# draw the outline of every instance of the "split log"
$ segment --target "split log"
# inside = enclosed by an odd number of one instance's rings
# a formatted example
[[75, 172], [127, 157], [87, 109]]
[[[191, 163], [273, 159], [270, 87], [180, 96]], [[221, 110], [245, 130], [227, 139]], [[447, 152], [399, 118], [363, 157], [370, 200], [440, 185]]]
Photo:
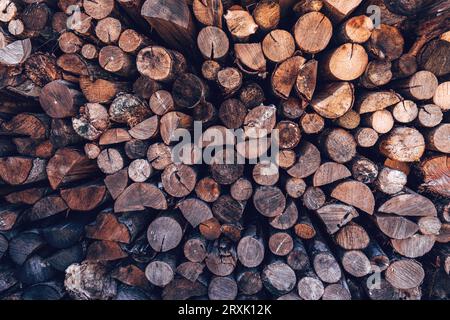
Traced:
[[255, 22], [251, 14], [247, 11], [241, 8], [237, 8], [232, 10], [228, 10], [224, 16], [223, 16], [227, 25], [229, 31], [234, 39], [240, 42], [243, 42], [248, 39], [248, 37], [255, 33], [258, 28], [258, 26]]
[[378, 209], [379, 212], [396, 214], [402, 216], [437, 216], [436, 206], [427, 198], [418, 194], [401, 194], [396, 196], [395, 196], [383, 203]]
[[197, 45], [204, 59], [219, 60], [224, 59], [228, 52], [229, 48], [229, 41], [225, 32], [221, 29], [217, 27], [213, 26], [208, 26], [199, 31], [197, 39]]
[[306, 212], [300, 212], [298, 216], [298, 220], [295, 226], [294, 227], [295, 234], [300, 238], [306, 240], [312, 239], [316, 234], [316, 230], [310, 218]]
[[136, 61], [137, 70], [144, 76], [156, 81], [169, 82], [173, 81], [173, 80], [184, 72], [186, 68], [186, 61], [183, 55], [178, 52], [166, 49], [159, 46], [149, 46], [139, 51]]
[[272, 227], [279, 230], [287, 230], [291, 228], [296, 224], [298, 217], [298, 211], [297, 207], [293, 201], [288, 201], [286, 207], [286, 208], [283, 212], [283, 213], [273, 218], [271, 218], [269, 222]]
[[197, 20], [201, 23], [208, 26], [216, 26], [222, 28], [223, 5], [221, 0], [209, 0], [205, 1], [199, 0], [193, 0], [193, 12]]
[[46, 171], [51, 187], [54, 189], [69, 182], [79, 180], [88, 177], [97, 169], [95, 164], [84, 155], [77, 150], [72, 148], [62, 148], [57, 150], [54, 156], [49, 160]]
[[80, 92], [74, 89], [74, 86], [61, 80], [57, 80], [49, 83], [42, 89], [39, 99], [41, 106], [48, 115], [53, 118], [63, 118], [77, 115], [78, 109], [82, 102], [82, 96]]
[[416, 100], [428, 100], [432, 98], [435, 94], [436, 90], [438, 86], [438, 80], [434, 74], [428, 71], [424, 70], [417, 72], [407, 79], [401, 80], [396, 84], [401, 93], [410, 98]]
[[424, 182], [423, 186], [428, 190], [434, 192], [443, 196], [448, 196], [450, 193], [447, 191], [449, 190], [448, 185], [449, 181], [448, 176], [448, 156], [438, 156], [427, 159], [421, 163], [421, 169], [424, 175]]

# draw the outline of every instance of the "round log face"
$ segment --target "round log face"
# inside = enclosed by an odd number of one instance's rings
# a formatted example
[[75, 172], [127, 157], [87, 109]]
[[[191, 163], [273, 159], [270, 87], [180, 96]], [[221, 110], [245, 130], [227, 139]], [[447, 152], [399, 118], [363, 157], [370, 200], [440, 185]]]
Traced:
[[[0, 257], [0, 295], [2, 299], [163, 300], [337, 300], [360, 299], [383, 300], [448, 299], [450, 223], [450, 60], [449, 1], [409, 0], [69, 0], [0, 0]], [[381, 24], [374, 20], [380, 12]]]

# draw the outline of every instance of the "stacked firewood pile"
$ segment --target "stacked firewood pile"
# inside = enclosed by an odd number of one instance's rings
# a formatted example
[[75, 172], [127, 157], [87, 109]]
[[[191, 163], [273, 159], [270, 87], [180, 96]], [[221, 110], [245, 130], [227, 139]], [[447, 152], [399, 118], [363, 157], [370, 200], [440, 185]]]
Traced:
[[[0, 299], [306, 299], [447, 299], [450, 293], [450, 111], [450, 1], [427, 0], [242, 0], [0, 0]], [[200, 122], [200, 137], [183, 147], [183, 163], [173, 158], [179, 132], [194, 132]], [[213, 154], [211, 163], [202, 160], [209, 147], [221, 147], [229, 135], [226, 152]], [[275, 141], [279, 150], [276, 162], [259, 159]], [[268, 138], [265, 147], [250, 143], [252, 138]], [[245, 139], [238, 141], [231, 132], [242, 131]], [[222, 163], [231, 149], [234, 161]]]

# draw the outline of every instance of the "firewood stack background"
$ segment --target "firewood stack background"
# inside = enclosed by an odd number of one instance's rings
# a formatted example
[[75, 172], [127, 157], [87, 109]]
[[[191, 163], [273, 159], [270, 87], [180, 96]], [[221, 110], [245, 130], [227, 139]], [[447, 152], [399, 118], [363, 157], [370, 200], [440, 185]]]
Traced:
[[[448, 299], [450, 292], [450, 123], [450, 1], [422, 0], [241, 0], [0, 0], [0, 299], [294, 299]], [[280, 153], [277, 164], [261, 161], [254, 164], [195, 164], [197, 154], [215, 142], [211, 140], [194, 141], [186, 152], [192, 152], [192, 163], [174, 163], [171, 154], [176, 144], [172, 139], [178, 129], [193, 130], [195, 121], [202, 121], [203, 137], [211, 137], [241, 128], [249, 135], [278, 128]], [[234, 146], [248, 161], [265, 152], [244, 143]]]

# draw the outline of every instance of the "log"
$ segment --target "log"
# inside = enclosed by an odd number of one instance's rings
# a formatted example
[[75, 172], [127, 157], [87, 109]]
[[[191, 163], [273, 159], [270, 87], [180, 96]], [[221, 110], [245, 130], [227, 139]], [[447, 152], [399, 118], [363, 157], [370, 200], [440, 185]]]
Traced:
[[185, 73], [177, 78], [174, 83], [172, 89], [172, 96], [174, 100], [176, 106], [180, 108], [193, 108], [200, 104], [204, 102], [208, 94], [208, 88], [202, 80], [195, 75], [190, 73]]
[[251, 14], [247, 11], [241, 8], [237, 8], [233, 10], [227, 10], [226, 14], [223, 17], [231, 34], [233, 38], [239, 42], [243, 42], [248, 39], [248, 37], [255, 33], [258, 28], [258, 26], [255, 22]]
[[228, 52], [229, 48], [229, 41], [224, 31], [218, 27], [212, 26], [207, 26], [200, 30], [198, 34], [197, 41], [197, 45], [204, 59], [219, 60], [223, 60], [226, 56]]
[[448, 176], [446, 172], [448, 172], [448, 156], [438, 156], [427, 159], [421, 163], [421, 169], [423, 173], [424, 177], [424, 181], [423, 186], [428, 190], [435, 193], [439, 194], [443, 196], [448, 196]]
[[86, 237], [98, 240], [119, 242], [128, 244], [132, 242], [143, 229], [146, 223], [149, 219], [146, 215], [138, 212], [128, 212], [121, 215], [116, 215], [110, 210], [103, 210], [97, 217], [95, 222], [85, 227], [86, 233]]
[[438, 81], [435, 75], [428, 71], [424, 70], [417, 72], [407, 79], [401, 80], [396, 84], [400, 92], [409, 98], [417, 100], [428, 100], [432, 98], [435, 94], [436, 90], [438, 86]]
[[286, 256], [292, 251], [293, 247], [293, 240], [290, 234], [286, 232], [272, 230], [269, 239], [268, 244], [269, 250], [270, 248], [271, 253], [277, 256]]
[[444, 153], [450, 153], [449, 141], [450, 131], [450, 124], [446, 123], [441, 124], [430, 130], [426, 136], [427, 143], [426, 148]]
[[136, 60], [136, 66], [139, 73], [155, 81], [170, 82], [183, 73], [186, 68], [186, 61], [183, 55], [176, 51], [166, 49], [160, 46], [148, 46], [139, 51]]
[[112, 17], [106, 17], [106, 18], [99, 20], [96, 25], [95, 29], [95, 33], [98, 39], [105, 44], [110, 44], [115, 43], [118, 41], [122, 31], [122, 26], [120, 20]]
[[361, 45], [353, 43], [345, 43], [326, 55], [321, 62], [320, 66], [321, 66], [322, 75], [331, 80], [338, 81], [349, 81], [354, 80], [361, 76], [365, 71], [368, 64], [368, 56], [365, 50]]
[[364, 184], [360, 182], [356, 181], [347, 181], [339, 184], [331, 193], [332, 197], [345, 203], [353, 206], [371, 215], [372, 215], [374, 210], [375, 204], [375, 200], [372, 193], [368, 187]]
[[306, 212], [301, 212], [299, 215], [298, 220], [295, 226], [294, 227], [295, 234], [300, 238], [304, 240], [308, 240], [313, 238], [316, 234], [316, 230], [311, 220]]
[[299, 149], [300, 155], [297, 160], [296, 164], [287, 171], [290, 176], [297, 178], [305, 178], [313, 174], [318, 169], [320, 165], [321, 159], [320, 153], [316, 146], [306, 141], [301, 144]]
[[382, 23], [379, 27], [374, 29], [369, 40], [366, 45], [368, 52], [378, 59], [385, 59], [391, 61], [398, 59], [402, 55], [404, 47], [404, 39], [398, 28], [384, 24]]
[[16, 156], [0, 158], [0, 176], [4, 182], [10, 185], [21, 185], [41, 181], [46, 179], [48, 175], [45, 170], [47, 164], [46, 160], [38, 158], [30, 158]]
[[326, 200], [326, 196], [322, 189], [318, 187], [308, 187], [303, 195], [303, 204], [307, 209], [312, 210], [316, 210], [320, 208], [324, 205]]
[[118, 212], [139, 211], [143, 210], [147, 207], [159, 210], [167, 209], [167, 201], [162, 191], [155, 186], [151, 184], [147, 183], [133, 183], [124, 190], [116, 200], [114, 207], [114, 212]]
[[302, 15], [297, 21], [294, 27], [294, 35], [297, 45], [302, 51], [313, 54], [319, 53], [325, 49], [330, 41], [333, 30], [332, 22], [322, 13], [313, 11]]
[[400, 102], [401, 100], [399, 96], [395, 92], [391, 91], [373, 91], [369, 92], [364, 92], [355, 102], [355, 110], [361, 114], [374, 112], [376, 111], [385, 109]]
[[379, 173], [378, 166], [372, 161], [364, 157], [356, 157], [352, 163], [351, 172], [352, 170], [352, 177], [356, 180], [365, 184], [369, 183], [373, 183], [376, 179]]
[[338, 0], [324, 0], [323, 3], [324, 7], [323, 7], [326, 12], [332, 17], [335, 22], [339, 22], [350, 14], [361, 3], [361, 0], [344, 1]]
[[317, 113], [326, 118], [333, 119], [338, 118], [345, 114], [352, 106], [354, 102], [354, 89], [353, 85], [347, 82], [336, 82], [325, 86], [322, 90], [317, 93], [314, 98], [311, 102], [312, 107]]
[[262, 42], [262, 50], [266, 58], [274, 63], [278, 63], [283, 61], [290, 57], [294, 54], [295, 50], [295, 44], [294, 39], [290, 33], [284, 30], [280, 29], [275, 29], [268, 33], [264, 38]]
[[272, 89], [275, 94], [279, 97], [286, 100], [289, 96], [296, 82], [302, 66], [306, 61], [303, 57], [299, 56], [294, 56], [284, 61], [279, 65], [276, 68], [272, 75], [271, 80]]
[[327, 245], [323, 241], [318, 239], [314, 239], [309, 245], [309, 250], [311, 257], [312, 263], [314, 270], [317, 275], [323, 282], [330, 283], [334, 283], [340, 280], [342, 276], [342, 272], [337, 261], [330, 251]]
[[435, 235], [422, 235], [417, 234], [405, 239], [392, 239], [391, 243], [394, 249], [402, 255], [409, 258], [415, 258], [423, 256], [431, 250], [435, 242]]
[[315, 187], [319, 187], [325, 185], [330, 184], [334, 182], [351, 176], [351, 172], [343, 165], [335, 162], [326, 162], [321, 165], [314, 174], [313, 179], [313, 183]]
[[323, 141], [322, 142], [326, 153], [329, 158], [338, 163], [345, 163], [350, 161], [356, 154], [356, 142], [353, 137], [349, 132], [345, 130], [340, 128], [336, 128], [328, 132], [325, 132], [322, 137]]
[[223, 5], [221, 0], [209, 0], [205, 1], [199, 0], [194, 0], [192, 4], [193, 4], [193, 13], [198, 21], [203, 24], [209, 26], [216, 26], [222, 28]]
[[173, 0], [168, 1], [156, 0], [146, 0], [142, 6], [141, 11], [141, 15], [160, 36], [167, 43], [172, 47], [189, 53], [193, 53], [195, 40], [194, 41], [195, 28], [192, 15], [186, 3]]
[[232, 198], [238, 201], [244, 201], [249, 200], [253, 193], [253, 187], [250, 181], [245, 178], [240, 178], [237, 180], [231, 185], [230, 190], [230, 194]]
[[382, 134], [388, 133], [393, 128], [394, 124], [394, 120], [393, 116], [391, 112], [387, 110], [378, 110], [371, 114], [366, 116], [364, 119], [365, 124], [374, 129], [377, 133]]
[[311, 271], [310, 274], [305, 276], [300, 279], [297, 286], [297, 290], [300, 297], [305, 300], [319, 300], [323, 296], [324, 290], [324, 286], [321, 280]]
[[207, 267], [209, 271], [213, 273], [214, 275], [224, 277], [230, 275], [234, 270], [236, 266], [237, 260], [237, 254], [235, 248], [231, 244], [226, 238], [222, 238], [213, 242], [208, 249], [207, 256], [205, 262]]
[[420, 68], [431, 72], [438, 77], [446, 75], [450, 72], [450, 65], [445, 58], [448, 54], [450, 47], [450, 42], [436, 39], [427, 43], [422, 49], [419, 53], [417, 57], [418, 64]]
[[39, 101], [41, 106], [48, 115], [53, 118], [64, 118], [74, 116], [77, 114], [79, 106], [80, 106], [83, 100], [80, 92], [74, 89], [74, 87], [70, 84], [61, 80], [56, 80], [47, 84], [42, 90], [39, 97]]
[[359, 81], [362, 86], [368, 89], [373, 89], [378, 87], [383, 86], [389, 83], [393, 77], [393, 73], [391, 70], [393, 67], [391, 62], [386, 60], [373, 60], [369, 62], [363, 75], [361, 76]]
[[146, 277], [150, 283], [156, 286], [160, 287], [164, 287], [172, 281], [175, 275], [176, 265], [176, 257], [173, 255], [164, 253], [159, 255], [151, 262], [146, 266], [145, 273]]
[[405, 127], [396, 127], [381, 142], [379, 148], [380, 152], [387, 157], [391, 158], [391, 159], [403, 162], [411, 162], [419, 160], [424, 153], [425, 145], [424, 137], [420, 132], [413, 128]]
[[293, 270], [286, 264], [280, 261], [275, 260], [275, 261], [269, 264], [263, 269], [262, 274], [262, 278], [263, 284], [266, 289], [273, 294], [277, 295], [281, 295], [285, 294], [289, 292], [295, 287], [296, 281], [296, 276]]
[[378, 209], [379, 212], [386, 213], [390, 213], [402, 216], [437, 216], [436, 206], [427, 198], [418, 194], [412, 193], [414, 194], [403, 194], [397, 195], [388, 200], [381, 205]]
[[342, 42], [360, 43], [364, 43], [368, 41], [374, 28], [373, 21], [368, 17], [364, 15], [359, 15], [361, 16], [356, 16], [352, 17], [346, 21], [340, 26], [339, 31], [339, 37]]
[[371, 265], [369, 260], [365, 254], [361, 251], [357, 250], [352, 250], [343, 252], [341, 260], [344, 270], [353, 276], [358, 277], [363, 277], [371, 272]]
[[98, 60], [101, 67], [105, 70], [109, 72], [114, 73], [118, 75], [126, 77], [131, 75], [135, 73], [134, 64], [133, 64], [130, 56], [128, 55], [118, 47], [113, 45], [109, 45], [102, 48], [99, 52]]
[[403, 189], [407, 182], [407, 175], [401, 171], [385, 167], [381, 169], [377, 178], [376, 184], [379, 190], [387, 194], [395, 194], [399, 192]]
[[273, 217], [277, 216], [281, 214], [285, 208], [286, 204], [286, 199], [282, 192], [279, 188], [272, 186], [259, 186], [255, 191], [253, 198], [254, 205], [258, 212], [267, 217]]
[[244, 294], [249, 295], [253, 295], [259, 293], [263, 288], [263, 284], [261, 278], [261, 273], [257, 269], [253, 268], [243, 268], [237, 272], [236, 281], [238, 286], [238, 290]]
[[[214, 212], [216, 215], [216, 210], [212, 212], [210, 208], [207, 203], [195, 198], [188, 198], [178, 203], [178, 207], [182, 213], [184, 217], [194, 228], [204, 222], [213, 217], [213, 212]], [[214, 205], [217, 203], [215, 201]]]
[[365, 249], [368, 245], [370, 240], [367, 233], [363, 227], [353, 222], [351, 222], [344, 226], [336, 233], [335, 238], [335, 242], [342, 248], [346, 250], [360, 250]]
[[85, 261], [80, 264], [76, 263], [70, 265], [66, 272], [66, 276], [64, 282], [65, 287], [71, 297], [77, 300], [106, 299], [109, 299], [115, 296], [117, 291], [117, 283], [108, 275], [106, 267], [102, 263]]
[[103, 146], [107, 145], [116, 144], [124, 142], [127, 142], [131, 140], [131, 136], [130, 135], [125, 129], [121, 128], [112, 128], [114, 129], [109, 129], [104, 132], [100, 137], [99, 141], [99, 145]]
[[297, 206], [296, 206], [294, 201], [289, 200], [287, 203], [286, 208], [283, 212], [283, 213], [273, 218], [271, 218], [269, 222], [272, 227], [279, 230], [287, 230], [291, 228], [295, 225], [298, 220], [298, 211]]
[[103, 173], [108, 174], [113, 174], [121, 170], [124, 166], [124, 159], [120, 152], [116, 149], [112, 148], [108, 148], [103, 150], [102, 150], [97, 158], [97, 166]]
[[328, 233], [334, 234], [340, 230], [340, 229], [354, 218], [358, 217], [358, 213], [354, 207], [341, 204], [328, 204], [316, 210], [316, 212], [324, 223], [327, 229]]
[[243, 236], [240, 240], [237, 247], [237, 256], [240, 262], [246, 267], [250, 268], [259, 266], [262, 262], [264, 258], [264, 254], [265, 248], [264, 244], [262, 240], [262, 231], [260, 226], [254, 225], [250, 225], [245, 231]]
[[297, 76], [295, 87], [297, 95], [307, 100], [307, 101], [311, 101], [313, 97], [315, 90], [317, 82], [317, 76], [318, 62], [313, 59], [308, 61], [302, 65]]
[[410, 259], [404, 259], [393, 262], [386, 271], [386, 280], [394, 287], [398, 289], [404, 290], [411, 289], [416, 287], [423, 281], [424, 277], [424, 271], [422, 267], [419, 263], [414, 260]]
[[449, 110], [450, 108], [450, 104], [448, 101], [449, 98], [450, 82], [446, 82], [440, 83], [436, 89], [434, 94], [433, 99], [434, 104], [438, 105], [443, 111]]
[[69, 209], [77, 211], [90, 211], [99, 206], [105, 201], [107, 196], [106, 191], [106, 187], [101, 184], [87, 184], [89, 185], [84, 185], [73, 188], [61, 190], [61, 198], [66, 202]]
[[13, 262], [19, 265], [24, 264], [27, 259], [31, 256], [38, 250], [43, 247], [45, 243], [42, 237], [38, 233], [31, 231], [27, 232], [23, 232], [12, 238], [9, 242], [9, 246], [8, 250], [9, 256]]
[[236, 298], [238, 291], [238, 287], [236, 282], [233, 278], [229, 277], [213, 277], [209, 284], [208, 291], [208, 297], [212, 300], [232, 300]]
[[156, 219], [151, 222], [148, 228], [147, 233], [147, 237], [150, 245], [155, 251], [160, 252], [166, 252], [178, 246], [183, 236], [184, 230], [184, 226], [180, 219], [176, 215], [169, 213], [164, 213], [159, 215]]
[[145, 158], [148, 148], [148, 144], [145, 140], [133, 139], [131, 140], [126, 142], [124, 146], [124, 149], [125, 153], [129, 159], [136, 159]]
[[427, 104], [418, 110], [417, 122], [423, 127], [428, 128], [432, 128], [436, 126], [442, 122], [443, 116], [441, 108], [439, 106], [432, 104]]
[[212, 60], [207, 60], [203, 62], [201, 72], [203, 77], [207, 80], [212, 81], [216, 81], [218, 72], [219, 72], [221, 68], [220, 64], [216, 61]]

